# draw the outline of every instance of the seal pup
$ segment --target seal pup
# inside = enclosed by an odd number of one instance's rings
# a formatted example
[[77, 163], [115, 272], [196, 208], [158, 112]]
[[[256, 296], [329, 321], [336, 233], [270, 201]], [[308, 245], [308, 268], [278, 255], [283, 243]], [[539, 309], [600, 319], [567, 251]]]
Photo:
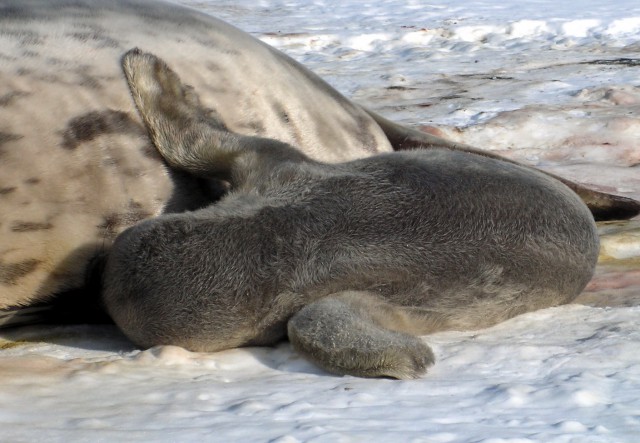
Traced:
[[[92, 303], [102, 256], [120, 232], [139, 221], [161, 214], [197, 209], [210, 204], [226, 192], [226, 183], [169, 169], [155, 150], [134, 107], [120, 68], [120, 59], [126, 50], [137, 45], [156, 54], [178, 69], [186, 82], [196, 88], [205, 105], [216, 110], [216, 119], [234, 133], [275, 139], [295, 146], [311, 158], [329, 162], [343, 162], [397, 149], [438, 147], [466, 150], [470, 148], [395, 124], [356, 105], [292, 59], [247, 34], [215, 18], [183, 6], [152, 0], [4, 0], [0, 1], [0, 219], [0, 322], [37, 321], [40, 307], [34, 305], [56, 299], [56, 307], [69, 312], [73, 321], [89, 321], [91, 308], [82, 302]], [[640, 211], [638, 202], [574, 186], [576, 190], [599, 218], [627, 218]]]
[[434, 362], [433, 351], [417, 336], [443, 330], [483, 328], [525, 312], [569, 302], [580, 293], [592, 276], [598, 255], [599, 242], [593, 217], [584, 203], [568, 187], [540, 172], [514, 164], [469, 153], [438, 149], [389, 153], [338, 164], [319, 163], [288, 144], [273, 139], [244, 136], [229, 131], [200, 102], [196, 91], [186, 86], [163, 60], [135, 49], [124, 56], [123, 65], [132, 96], [153, 141], [164, 159], [173, 167], [201, 177], [229, 180], [230, 192], [214, 205], [187, 213], [165, 215], [144, 221], [120, 234], [113, 245], [104, 271], [104, 305], [121, 330], [139, 346], [176, 345], [195, 351], [216, 351], [240, 346], [271, 345], [287, 336], [295, 349], [321, 367], [333, 373], [369, 377], [416, 378]]

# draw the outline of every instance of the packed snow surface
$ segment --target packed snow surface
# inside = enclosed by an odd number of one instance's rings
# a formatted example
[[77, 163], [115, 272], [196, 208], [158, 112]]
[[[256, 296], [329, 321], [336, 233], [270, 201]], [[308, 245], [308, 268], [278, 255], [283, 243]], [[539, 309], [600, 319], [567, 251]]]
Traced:
[[287, 344], [272, 348], [239, 349], [213, 354], [196, 354], [171, 346], [135, 351], [114, 329], [84, 327], [30, 330], [12, 337], [28, 342], [6, 350], [0, 362], [0, 398], [3, 441], [56, 442], [85, 441], [238, 441], [248, 441], [503, 442], [637, 442], [640, 425], [640, 331], [637, 325], [640, 308], [597, 308], [574, 305], [528, 314], [484, 331], [442, 333], [427, 338], [440, 359], [427, 376], [416, 381], [372, 380], [327, 375], [296, 355]]
[[[136, 350], [114, 327], [34, 327], [0, 332], [0, 440], [9, 442], [130, 441], [347, 442], [351, 441], [524, 443], [529, 442], [640, 442], [640, 221], [601, 224], [602, 258], [595, 277], [576, 304], [526, 314], [489, 329], [472, 332], [448, 332], [425, 337], [436, 353], [437, 363], [423, 379], [409, 381], [373, 380], [329, 375], [300, 358], [286, 342], [275, 348], [240, 349], [204, 355], [171, 346]], [[422, 2], [417, 0], [327, 1], [184, 0], [180, 2], [224, 19], [294, 57], [350, 97], [393, 120], [483, 148], [611, 192], [640, 199], [640, 2], [634, 0], [562, 2], [545, 0], [464, 2], [459, 0]]]

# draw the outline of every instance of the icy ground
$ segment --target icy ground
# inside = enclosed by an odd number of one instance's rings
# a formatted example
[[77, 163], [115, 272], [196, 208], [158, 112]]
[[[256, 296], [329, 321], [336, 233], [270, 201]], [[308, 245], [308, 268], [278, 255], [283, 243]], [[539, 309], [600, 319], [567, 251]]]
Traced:
[[[517, 443], [530, 442], [640, 442], [640, 220], [602, 225], [602, 252], [597, 274], [577, 304], [526, 314], [485, 331], [440, 333], [424, 339], [434, 347], [438, 362], [423, 379], [412, 381], [372, 380], [327, 375], [297, 356], [286, 343], [277, 347], [233, 350], [215, 354], [197, 354], [173, 347], [137, 351], [112, 327], [27, 328], [0, 335], [0, 442], [130, 441], [241, 441], [272, 442], [325, 441]], [[416, 0], [328, 1], [183, 0], [189, 4], [235, 24], [298, 59], [349, 96], [392, 119], [506, 155], [605, 190], [640, 198], [640, 5], [636, 0], [560, 2], [547, 0], [466, 2], [459, 0], [422, 2]]]

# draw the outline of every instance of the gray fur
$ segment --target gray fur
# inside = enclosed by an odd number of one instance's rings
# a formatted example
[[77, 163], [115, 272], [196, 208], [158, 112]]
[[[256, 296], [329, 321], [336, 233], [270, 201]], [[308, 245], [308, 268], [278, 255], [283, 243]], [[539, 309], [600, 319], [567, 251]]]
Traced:
[[201, 105], [198, 98], [160, 58], [134, 50], [124, 56], [123, 66], [135, 102], [156, 147], [170, 165], [196, 175], [228, 180], [231, 190], [219, 203], [193, 212], [160, 216], [128, 229], [116, 239], [107, 263], [104, 279], [104, 303], [117, 324], [135, 342], [144, 347], [165, 344], [178, 345], [196, 351], [215, 351], [239, 346], [272, 344], [288, 335], [295, 348], [327, 370], [341, 374], [410, 378], [420, 376], [434, 360], [431, 350], [416, 336], [442, 330], [483, 328], [522, 313], [572, 301], [591, 279], [600, 247], [593, 219], [586, 205], [565, 185], [543, 174], [515, 164], [468, 153], [437, 149], [390, 153], [339, 164], [318, 163], [288, 144], [271, 139], [243, 136], [228, 130]]

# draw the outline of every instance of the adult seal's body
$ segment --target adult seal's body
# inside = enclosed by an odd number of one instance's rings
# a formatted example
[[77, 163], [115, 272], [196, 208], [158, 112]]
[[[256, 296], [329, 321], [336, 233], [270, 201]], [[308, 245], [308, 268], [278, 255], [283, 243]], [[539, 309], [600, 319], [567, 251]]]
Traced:
[[[76, 308], [85, 293], [73, 292], [87, 283], [88, 263], [108, 249], [116, 235], [137, 222], [164, 213], [198, 209], [218, 199], [226, 190], [226, 183], [171, 170], [157, 153], [134, 108], [119, 63], [123, 53], [134, 45], [155, 53], [180, 70], [185, 82], [196, 88], [205, 106], [215, 108], [217, 121], [234, 133], [275, 139], [293, 145], [313, 159], [331, 162], [347, 161], [397, 149], [428, 147], [471, 150], [464, 147], [396, 125], [355, 105], [293, 60], [228, 24], [185, 7], [147, 0], [0, 0], [0, 323], [7, 320], [15, 307], [23, 307], [51, 299], [56, 294], [79, 294], [69, 305]], [[639, 210], [635, 202], [573, 186], [599, 217], [627, 217]]]
[[242, 136], [229, 131], [201, 105], [195, 92], [185, 87], [165, 63], [152, 55], [133, 51], [124, 56], [124, 67], [135, 101], [156, 147], [169, 164], [192, 175], [228, 180], [232, 190], [215, 205], [189, 213], [165, 215], [138, 224], [119, 236], [111, 249], [104, 276], [104, 303], [118, 326], [139, 346], [178, 345], [194, 351], [215, 351], [239, 346], [272, 344], [288, 335], [295, 348], [325, 369], [341, 374], [410, 378], [420, 376], [434, 360], [430, 348], [416, 336], [436, 331], [485, 327], [524, 312], [569, 302], [580, 293], [592, 276], [600, 247], [593, 217], [584, 203], [564, 184], [532, 169], [473, 154], [440, 149], [390, 153], [338, 164], [316, 162], [291, 146], [272, 139]]

